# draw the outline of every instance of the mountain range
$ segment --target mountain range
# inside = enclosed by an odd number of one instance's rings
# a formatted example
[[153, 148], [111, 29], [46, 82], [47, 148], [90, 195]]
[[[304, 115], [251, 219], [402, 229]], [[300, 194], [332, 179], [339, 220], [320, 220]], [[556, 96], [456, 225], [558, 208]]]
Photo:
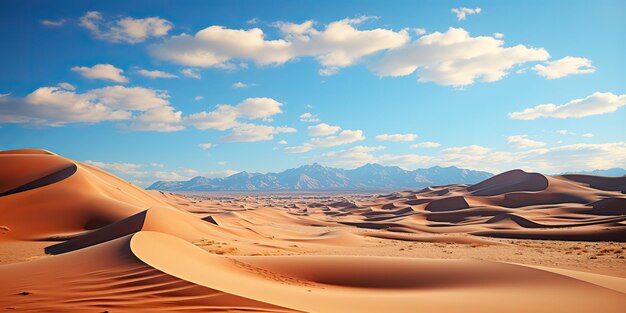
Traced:
[[386, 166], [371, 163], [354, 169], [346, 169], [327, 167], [314, 163], [276, 173], [254, 173], [242, 172], [223, 178], [210, 178], [199, 176], [186, 181], [158, 181], [147, 188], [149, 189], [167, 191], [358, 191], [412, 189], [435, 185], [442, 185], [455, 183], [462, 184], [473, 184], [494, 176], [488, 172], [469, 170], [456, 167], [434, 167], [409, 171], [396, 166]]
[[590, 171], [584, 171], [572, 172], [562, 173], [563, 175], [566, 174], [582, 174], [600, 176], [622, 176], [626, 175], [626, 169], [620, 168], [612, 168], [608, 169], [598, 169]]

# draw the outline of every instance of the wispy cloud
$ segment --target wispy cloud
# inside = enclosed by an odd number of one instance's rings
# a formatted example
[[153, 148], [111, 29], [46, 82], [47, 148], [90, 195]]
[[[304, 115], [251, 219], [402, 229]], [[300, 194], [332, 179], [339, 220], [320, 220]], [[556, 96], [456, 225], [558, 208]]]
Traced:
[[80, 25], [89, 30], [95, 38], [112, 42], [124, 42], [132, 44], [142, 42], [151, 37], [159, 37], [167, 35], [169, 31], [173, 28], [173, 24], [167, 20], [157, 17], [152, 17], [136, 19], [131, 17], [125, 17], [118, 19], [107, 19], [99, 12], [95, 11], [91, 11], [80, 17]]
[[559, 105], [555, 104], [541, 104], [531, 108], [527, 108], [519, 112], [513, 112], [509, 114], [510, 119], [523, 120], [533, 120], [539, 118], [557, 118], [561, 119], [572, 118], [580, 118], [589, 116], [605, 114], [617, 111], [621, 107], [626, 105], [626, 94], [618, 95], [608, 92], [597, 92], [584, 98], [572, 100], [564, 104]]

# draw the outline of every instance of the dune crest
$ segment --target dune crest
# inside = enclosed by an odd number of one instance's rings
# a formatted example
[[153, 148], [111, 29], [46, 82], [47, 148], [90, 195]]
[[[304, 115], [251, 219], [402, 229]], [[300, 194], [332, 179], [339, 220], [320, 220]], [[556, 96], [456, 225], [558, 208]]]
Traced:
[[[333, 312], [414, 312], [416, 308], [429, 312], [556, 312], [622, 312], [625, 297], [626, 278], [599, 275], [572, 270], [474, 258], [424, 258], [407, 251], [423, 247], [427, 250], [478, 249], [505, 250], [518, 248], [516, 241], [496, 238], [593, 241], [626, 241], [626, 217], [620, 179], [552, 177], [517, 170], [501, 174], [473, 186], [454, 184], [376, 196], [306, 195], [295, 198], [287, 195], [232, 198], [148, 192], [99, 169], [42, 150], [30, 149], [0, 152], [0, 257], [4, 247], [39, 247], [45, 241], [47, 258], [0, 266], [0, 308], [27, 311], [124, 311], [141, 312], [164, 311]], [[605, 252], [619, 257], [624, 250], [612, 247]], [[394, 257], [385, 254], [400, 245]], [[362, 250], [383, 255], [363, 255]]]

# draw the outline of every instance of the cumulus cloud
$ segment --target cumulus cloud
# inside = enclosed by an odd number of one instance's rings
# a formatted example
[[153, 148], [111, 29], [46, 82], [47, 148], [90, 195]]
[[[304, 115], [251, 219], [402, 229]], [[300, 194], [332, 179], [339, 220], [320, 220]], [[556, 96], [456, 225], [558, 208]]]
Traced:
[[277, 114], [282, 113], [281, 107], [283, 104], [271, 98], [247, 98], [242, 102], [234, 106], [226, 104], [218, 105], [215, 110], [207, 112], [205, 111], [191, 114], [186, 118], [186, 122], [201, 130], [210, 129], [225, 130], [233, 128], [239, 124], [238, 119], [251, 119], [268, 118]]
[[592, 66], [592, 61], [586, 58], [568, 56], [558, 60], [547, 62], [544, 64], [538, 64], [533, 67], [537, 74], [548, 79], [555, 79], [574, 74], [586, 74], [595, 72], [595, 67]]
[[182, 122], [182, 111], [176, 111], [172, 106], [162, 106], [147, 110], [132, 119], [130, 124], [119, 126], [123, 129], [131, 131], [147, 131], [170, 132], [178, 131], [184, 129]]
[[96, 123], [106, 121], [128, 121], [132, 123], [120, 126], [128, 130], [149, 131], [173, 131], [182, 129], [180, 116], [181, 112], [175, 112], [168, 100], [169, 96], [166, 92], [140, 87], [111, 86], [102, 88], [90, 90], [84, 93], [77, 93], [72, 90], [56, 87], [41, 87], [29, 94], [23, 98], [8, 98], [0, 103], [0, 123], [11, 123], [30, 124], [46, 126], [61, 126], [71, 123]]
[[317, 116], [311, 113], [307, 112], [299, 116], [300, 121], [305, 122], [319, 122], [320, 120]]
[[204, 99], [204, 97], [202, 96], [195, 96], [194, 99], [194, 101], [199, 101]]
[[260, 125], [245, 123], [233, 127], [231, 133], [223, 137], [222, 136], [222, 140], [230, 142], [252, 142], [270, 140], [274, 138], [274, 135], [282, 133], [292, 133], [297, 131], [293, 128], [287, 127], [277, 127], [265, 125]]
[[222, 130], [231, 130], [231, 133], [221, 138], [226, 141], [237, 142], [249, 142], [267, 140], [273, 139], [273, 136], [280, 133], [289, 133], [297, 131], [294, 128], [252, 124], [241, 121], [258, 119], [267, 120], [277, 114], [283, 113], [280, 107], [284, 104], [270, 98], [249, 98], [234, 106], [226, 104], [218, 105], [214, 111], [205, 111], [191, 114], [184, 118], [186, 124], [192, 125], [201, 130], [211, 129]]
[[517, 65], [532, 61], [542, 61], [549, 58], [548, 52], [541, 48], [530, 48], [523, 45], [518, 45], [511, 47], [503, 47], [504, 41], [488, 36], [473, 37], [465, 30], [461, 28], [449, 28], [446, 33], [435, 32], [421, 37], [407, 45], [387, 51], [381, 60], [372, 65], [371, 69], [380, 76], [406, 76], [417, 72], [419, 82], [433, 82], [441, 85], [462, 86], [473, 84], [477, 80], [492, 82], [502, 79], [510, 69]]
[[308, 126], [308, 132], [309, 136], [317, 137], [320, 136], [326, 136], [334, 134], [341, 130], [341, 127], [337, 126], [333, 126], [325, 123], [323, 123], [313, 126]]
[[582, 137], [587, 138], [591, 138], [595, 135], [591, 133], [586, 133], [582, 135]]
[[101, 13], [96, 11], [90, 11], [81, 17], [80, 22], [81, 26], [87, 28], [95, 38], [112, 42], [124, 42], [132, 44], [142, 42], [151, 37], [158, 37], [165, 36], [173, 27], [172, 23], [164, 19], [157, 17], [152, 17], [137, 19], [130, 17], [126, 17], [115, 20], [109, 19], [105, 19]]
[[282, 64], [300, 57], [314, 57], [323, 68], [344, 67], [357, 63], [364, 57], [384, 50], [401, 46], [409, 40], [408, 30], [395, 31], [379, 28], [368, 30], [358, 30], [356, 26], [371, 18], [368, 17], [351, 19], [345, 19], [329, 23], [323, 30], [315, 29], [313, 21], [306, 21], [300, 24], [284, 22], [275, 23], [283, 36], [278, 39], [267, 39], [264, 31], [259, 28], [246, 29], [231, 29], [221, 26], [210, 26], [192, 35], [183, 34], [168, 38], [164, 43], [151, 46], [150, 51], [155, 57], [183, 65], [199, 67], [222, 67], [231, 68], [234, 60], [252, 61], [260, 65]]
[[427, 142], [423, 142], [417, 143], [410, 145], [410, 148], [437, 148], [441, 146], [441, 144], [434, 142], [429, 141]]
[[142, 69], [137, 72], [142, 76], [154, 79], [157, 78], [178, 78], [178, 76], [177, 75], [162, 71], [156, 70], [148, 70]]
[[46, 27], [52, 28], [55, 27], [60, 27], [64, 25], [67, 21], [66, 19], [60, 19], [56, 20], [41, 20], [41, 24]]
[[298, 146], [288, 147], [285, 148], [285, 151], [289, 153], [302, 153], [310, 151], [317, 148], [321, 148], [338, 146], [360, 141], [365, 139], [362, 130], [342, 130], [339, 134], [330, 136], [312, 138], [308, 141], [302, 145]]
[[277, 142], [279, 143], [277, 144], [282, 145], [286, 145], [289, 143], [285, 140], [281, 140]]
[[468, 15], [479, 14], [483, 10], [480, 8], [473, 8], [475, 9], [462, 7], [463, 8], [455, 8], [451, 9], [451, 12], [455, 13], [456, 16], [458, 21], [460, 21], [465, 20]]
[[626, 104], [626, 94], [618, 95], [608, 92], [605, 93], [597, 92], [585, 98], [572, 100], [562, 105], [552, 104], [541, 104], [531, 108], [527, 108], [519, 112], [513, 112], [509, 114], [509, 118], [519, 120], [533, 120], [539, 118], [558, 118], [562, 119], [569, 118], [580, 118], [595, 115], [599, 115], [614, 112], [618, 109]]
[[508, 144], [509, 144], [515, 148], [519, 149], [523, 149], [541, 147], [547, 145], [543, 142], [538, 141], [534, 140], [528, 138], [528, 135], [515, 135], [513, 136], [508, 136], [507, 139]]
[[80, 74], [85, 78], [94, 79], [101, 79], [114, 81], [120, 83], [124, 83], [128, 82], [127, 78], [122, 75], [123, 70], [116, 67], [110, 64], [97, 64], [92, 67], [78, 66], [72, 67], [71, 70]]
[[410, 141], [414, 141], [418, 136], [414, 134], [380, 134], [375, 137], [377, 141], [390, 141], [397, 142]]
[[199, 71], [195, 69], [189, 68], [185, 68], [180, 71], [184, 76], [196, 79], [201, 79], [201, 75]]

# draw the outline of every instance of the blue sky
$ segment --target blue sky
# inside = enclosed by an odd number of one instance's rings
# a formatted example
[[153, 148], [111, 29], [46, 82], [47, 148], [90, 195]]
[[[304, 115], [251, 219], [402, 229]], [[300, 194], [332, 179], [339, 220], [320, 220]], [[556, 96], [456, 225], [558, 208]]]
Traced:
[[247, 1], [126, 1], [122, 2], [70, 1], [4, 1], [0, 3], [0, 32], [2, 39], [0, 87], [0, 150], [36, 147], [99, 166], [143, 186], [155, 180], [184, 179], [198, 175], [221, 176], [238, 171], [276, 171], [311, 163], [350, 168], [373, 162], [410, 169], [442, 165], [496, 172], [516, 168], [552, 173], [626, 166], [626, 78], [626, 40], [625, 2], [619, 1], [564, 1], [538, 2], [484, 1], [399, 1], [392, 4], [372, 1], [273, 1], [269, 2]]

